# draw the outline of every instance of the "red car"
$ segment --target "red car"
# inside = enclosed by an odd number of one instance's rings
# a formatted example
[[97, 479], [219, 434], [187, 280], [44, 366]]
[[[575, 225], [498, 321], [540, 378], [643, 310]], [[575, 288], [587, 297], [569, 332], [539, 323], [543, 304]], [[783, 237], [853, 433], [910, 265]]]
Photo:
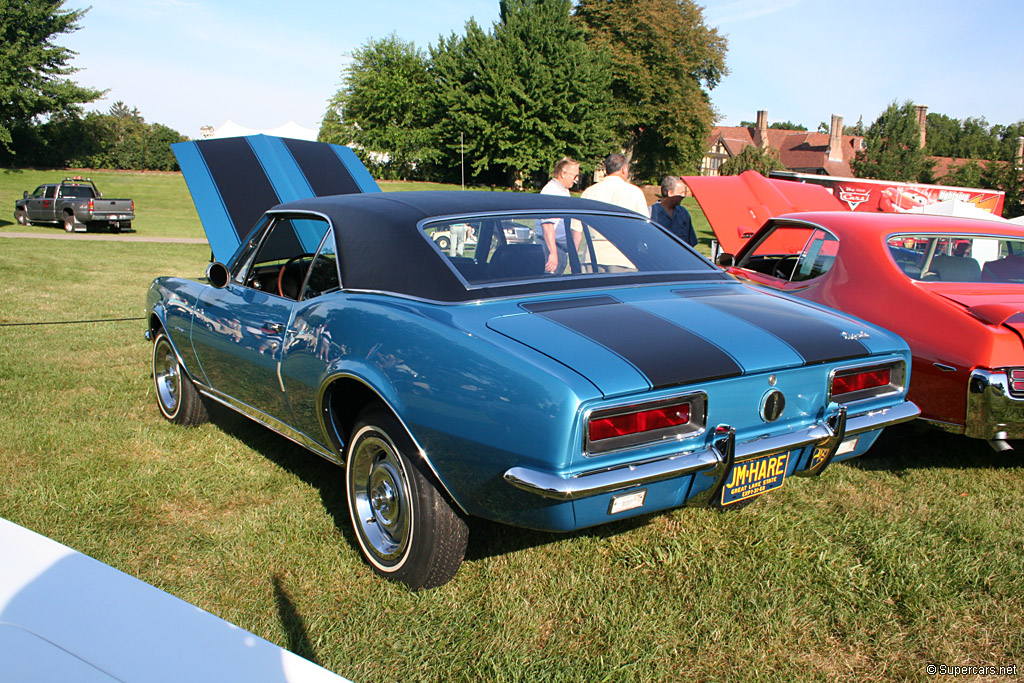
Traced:
[[752, 171], [736, 177], [685, 177], [724, 249], [718, 263], [738, 279], [835, 308], [896, 332], [908, 342], [914, 357], [909, 398], [921, 408], [921, 418], [947, 431], [984, 439], [1000, 450], [1011, 448], [1005, 440], [1024, 438], [1024, 228], [1008, 222], [916, 214], [871, 214], [848, 211], [825, 188], [766, 179]]

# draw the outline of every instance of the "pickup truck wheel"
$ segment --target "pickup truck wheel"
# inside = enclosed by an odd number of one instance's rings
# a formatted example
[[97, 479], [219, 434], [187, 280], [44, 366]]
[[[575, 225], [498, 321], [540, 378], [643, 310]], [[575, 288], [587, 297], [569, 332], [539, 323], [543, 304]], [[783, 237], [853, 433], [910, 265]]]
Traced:
[[15, 212], [16, 221], [19, 225], [26, 226], [30, 225], [30, 221], [28, 220], [27, 213], [26, 209], [20, 209]]
[[382, 407], [374, 406], [360, 415], [353, 429], [346, 458], [346, 482], [349, 511], [357, 540], [364, 558], [378, 575], [403, 584], [413, 590], [436, 587], [444, 584], [454, 576], [464, 557], [468, 539], [468, 525], [434, 482], [431, 475], [418, 460], [416, 449], [395, 417]]
[[65, 214], [63, 218], [63, 226], [66, 232], [70, 233], [74, 231], [74, 226], [75, 222], [73, 216]]
[[199, 393], [179, 362], [176, 354], [165, 332], [161, 330], [154, 341], [153, 362], [153, 375], [158, 406], [162, 415], [169, 421], [186, 426], [196, 426], [208, 421], [208, 415]]

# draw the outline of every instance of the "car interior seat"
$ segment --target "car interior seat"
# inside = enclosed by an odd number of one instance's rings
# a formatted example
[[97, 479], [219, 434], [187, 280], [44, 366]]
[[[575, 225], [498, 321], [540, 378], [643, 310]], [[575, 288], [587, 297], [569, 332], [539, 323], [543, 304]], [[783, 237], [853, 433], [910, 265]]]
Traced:
[[493, 280], [525, 278], [544, 274], [545, 256], [543, 244], [506, 244], [497, 247], [490, 261], [488, 268], [488, 278]]
[[979, 282], [981, 275], [981, 267], [974, 258], [961, 256], [951, 256], [939, 254], [933, 257], [929, 270], [924, 279], [948, 282]]

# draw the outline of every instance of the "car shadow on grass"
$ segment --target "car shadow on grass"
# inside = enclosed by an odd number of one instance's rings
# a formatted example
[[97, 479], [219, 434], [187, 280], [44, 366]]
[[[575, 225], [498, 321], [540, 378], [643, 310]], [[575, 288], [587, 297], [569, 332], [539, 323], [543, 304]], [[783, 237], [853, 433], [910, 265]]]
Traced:
[[1014, 450], [998, 452], [985, 441], [966, 437], [923, 426], [923, 423], [913, 422], [885, 429], [876, 442], [865, 455], [846, 464], [850, 466], [869, 471], [890, 471], [897, 474], [904, 471], [935, 468], [973, 469], [1014, 468], [1024, 466], [1024, 441], [1009, 441]]
[[[335, 526], [353, 548], [358, 549], [358, 544], [351, 526], [347, 505], [343, 471], [340, 467], [321, 458], [283, 437], [220, 405], [208, 402], [207, 409], [212, 423], [283, 469], [293, 474], [318, 491], [325, 510], [331, 516]], [[475, 517], [469, 519], [470, 535], [465, 560], [479, 560], [564, 541], [576, 537], [609, 538], [644, 526], [660, 513], [652, 513], [574, 532], [562, 533], [540, 531], [511, 526]]]

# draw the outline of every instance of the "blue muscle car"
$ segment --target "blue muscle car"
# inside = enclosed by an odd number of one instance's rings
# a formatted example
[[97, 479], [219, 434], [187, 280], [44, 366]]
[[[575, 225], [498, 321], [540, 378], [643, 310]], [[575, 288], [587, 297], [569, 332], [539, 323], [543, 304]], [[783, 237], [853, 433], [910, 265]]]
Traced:
[[[190, 426], [206, 419], [204, 400], [224, 403], [344, 468], [350, 514], [362, 554], [375, 572], [416, 589], [443, 584], [453, 576], [465, 555], [468, 515], [535, 529], [569, 531], [684, 505], [738, 506], [796, 475], [818, 475], [830, 462], [863, 454], [883, 427], [916, 417], [917, 408], [905, 400], [909, 363], [908, 346], [891, 333], [812, 304], [752, 289], [734, 280], [663, 229], [627, 210], [576, 198], [489, 192], [368, 193], [304, 198], [271, 207], [228, 259], [210, 264], [206, 279], [158, 278], [147, 295], [157, 403], [165, 419]], [[563, 273], [547, 273], [542, 224], [555, 222], [580, 237]], [[440, 250], [433, 236], [469, 226], [476, 239], [459, 255]]]

